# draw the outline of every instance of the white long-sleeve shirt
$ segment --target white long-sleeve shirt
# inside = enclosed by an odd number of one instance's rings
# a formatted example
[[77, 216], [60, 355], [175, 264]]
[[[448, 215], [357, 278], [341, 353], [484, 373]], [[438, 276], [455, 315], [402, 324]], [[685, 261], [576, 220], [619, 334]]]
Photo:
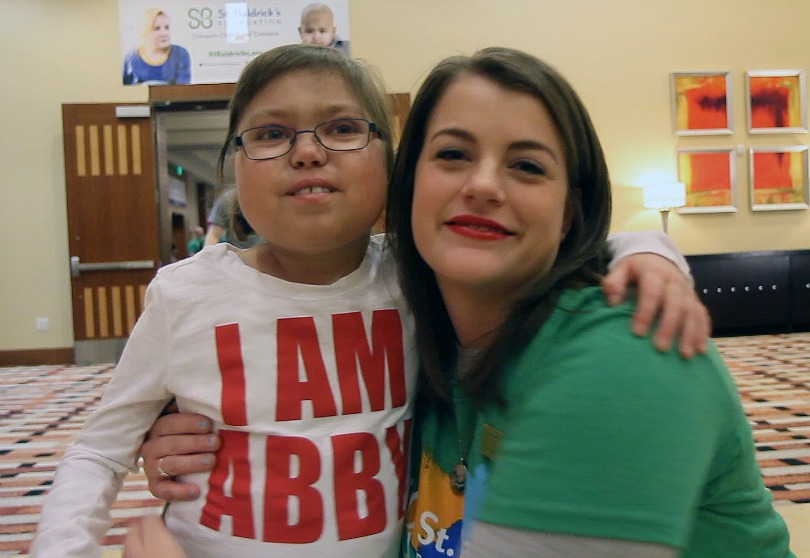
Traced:
[[32, 557], [98, 557], [100, 541], [110, 525], [109, 512], [128, 470], [134, 470], [142, 438], [172, 396], [182, 410], [210, 416], [223, 442], [214, 472], [186, 477], [201, 487], [202, 498], [170, 505], [166, 521], [190, 557], [257, 556], [302, 556], [303, 547], [312, 556], [352, 557], [393, 556], [400, 536], [406, 495], [406, 468], [416, 370], [412, 320], [400, 292], [392, 262], [375, 239], [359, 269], [328, 287], [289, 283], [247, 267], [232, 248], [224, 244], [208, 247], [196, 256], [161, 269], [148, 289], [145, 311], [137, 323], [101, 403], [59, 465], [52, 490], [46, 499]]

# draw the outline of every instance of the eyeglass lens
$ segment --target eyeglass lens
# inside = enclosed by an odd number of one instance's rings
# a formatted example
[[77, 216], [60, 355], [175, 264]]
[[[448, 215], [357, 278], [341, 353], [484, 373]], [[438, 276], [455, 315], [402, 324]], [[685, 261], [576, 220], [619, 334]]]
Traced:
[[371, 128], [371, 123], [363, 119], [336, 119], [319, 124], [312, 130], [297, 130], [281, 126], [264, 126], [246, 130], [241, 135], [241, 144], [250, 158], [255, 159], [265, 159], [283, 156], [291, 150], [299, 134], [308, 133], [313, 133], [317, 141], [325, 148], [336, 151], [348, 151], [362, 149], [368, 145]]

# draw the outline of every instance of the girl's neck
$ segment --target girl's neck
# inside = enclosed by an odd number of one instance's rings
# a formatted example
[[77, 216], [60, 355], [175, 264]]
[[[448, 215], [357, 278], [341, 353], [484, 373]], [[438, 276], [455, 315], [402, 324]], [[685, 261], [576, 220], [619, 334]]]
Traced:
[[267, 274], [289, 282], [314, 285], [329, 285], [350, 274], [359, 268], [364, 258], [368, 244], [368, 236], [347, 246], [324, 253], [309, 254], [286, 252], [268, 244], [263, 244], [239, 253], [241, 258], [245, 264]]

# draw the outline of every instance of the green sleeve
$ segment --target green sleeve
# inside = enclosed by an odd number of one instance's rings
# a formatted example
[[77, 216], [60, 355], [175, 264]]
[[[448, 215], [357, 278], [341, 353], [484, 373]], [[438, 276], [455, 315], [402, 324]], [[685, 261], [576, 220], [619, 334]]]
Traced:
[[652, 542], [681, 547], [685, 546], [692, 518], [717, 449], [734, 407], [724, 366], [717, 352], [685, 361], [673, 352], [664, 354], [655, 350], [650, 339], [634, 337], [630, 332], [631, 307], [607, 308], [602, 301], [602, 295], [580, 291], [574, 312], [556, 311], [529, 348], [507, 372], [503, 383], [507, 409], [492, 407], [483, 412], [482, 421], [503, 434], [493, 461], [471, 454], [472, 466], [478, 458], [488, 467], [488, 486], [477, 520], [525, 529]]

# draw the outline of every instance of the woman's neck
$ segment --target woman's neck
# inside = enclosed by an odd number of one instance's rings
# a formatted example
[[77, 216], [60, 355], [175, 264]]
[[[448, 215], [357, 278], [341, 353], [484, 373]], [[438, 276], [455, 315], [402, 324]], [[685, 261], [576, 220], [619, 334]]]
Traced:
[[267, 274], [289, 282], [314, 285], [329, 285], [350, 274], [359, 268], [364, 258], [368, 244], [368, 236], [347, 246], [341, 247], [330, 252], [310, 254], [294, 252], [288, 252], [268, 244], [262, 244], [250, 249], [240, 252], [240, 256], [245, 264]]
[[508, 316], [512, 298], [485, 296], [474, 290], [458, 288], [440, 283], [439, 287], [446, 307], [460, 344], [464, 347], [475, 348], [482, 348], [490, 344], [497, 334], [499, 328]]
[[154, 64], [162, 64], [167, 58], [171, 47], [161, 48], [148, 44], [142, 46], [142, 51], [141, 49], [142, 56], [147, 61]]

